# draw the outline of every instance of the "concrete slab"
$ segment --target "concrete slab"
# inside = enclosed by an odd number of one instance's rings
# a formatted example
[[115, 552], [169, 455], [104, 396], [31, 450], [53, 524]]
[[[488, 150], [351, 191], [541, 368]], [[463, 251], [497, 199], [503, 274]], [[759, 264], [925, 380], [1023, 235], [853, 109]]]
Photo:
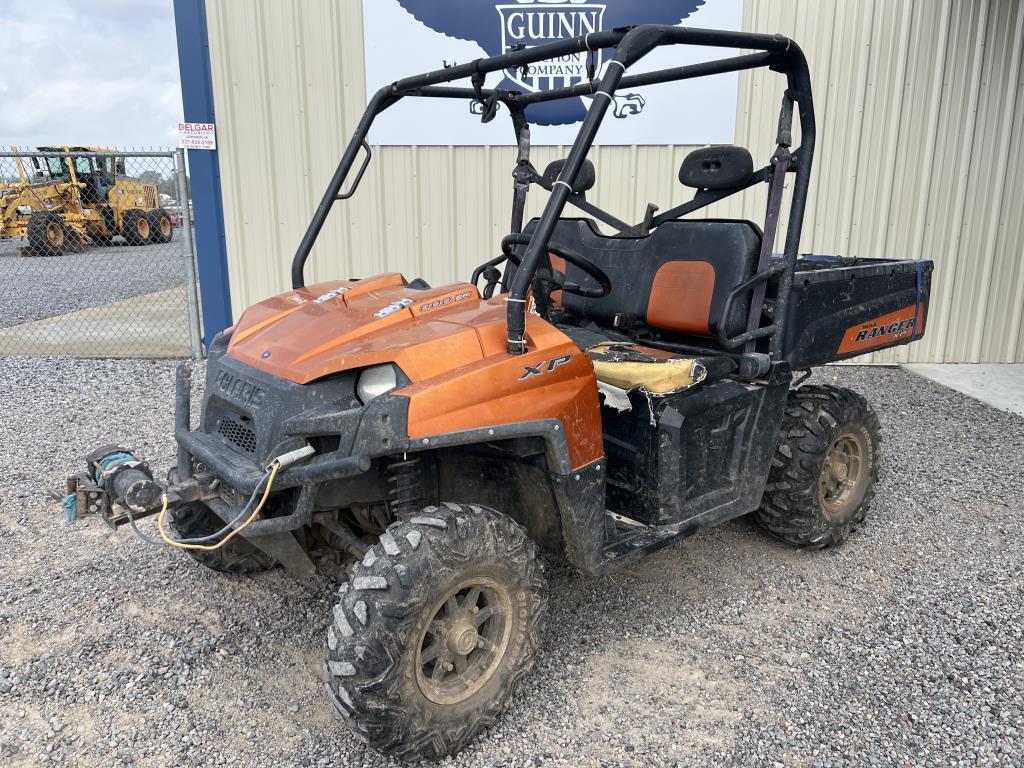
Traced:
[[960, 392], [993, 407], [1024, 416], [1024, 363], [1017, 364], [905, 364], [901, 367], [911, 372]]
[[120, 358], [178, 358], [190, 356], [187, 322], [187, 307], [185, 290], [183, 286], [5, 328], [0, 329], [0, 354], [39, 357]]

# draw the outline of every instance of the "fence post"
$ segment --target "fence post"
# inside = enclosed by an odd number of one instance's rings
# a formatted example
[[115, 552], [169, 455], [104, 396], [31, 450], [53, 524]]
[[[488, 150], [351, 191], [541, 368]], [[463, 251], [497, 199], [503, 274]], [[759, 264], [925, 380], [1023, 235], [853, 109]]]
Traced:
[[182, 239], [186, 264], [189, 334], [192, 353], [195, 360], [201, 361], [203, 353], [201, 337], [199, 305], [190, 205], [187, 191], [184, 149], [178, 148], [175, 153], [178, 199], [182, 212]]

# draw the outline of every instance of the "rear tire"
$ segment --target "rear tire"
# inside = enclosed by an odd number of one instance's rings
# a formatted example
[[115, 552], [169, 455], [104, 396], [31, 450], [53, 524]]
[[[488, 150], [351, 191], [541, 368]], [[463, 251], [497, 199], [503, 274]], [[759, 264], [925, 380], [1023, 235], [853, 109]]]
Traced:
[[160, 208], [151, 211], [147, 214], [148, 216], [151, 229], [151, 241], [154, 243], [170, 243], [173, 237], [173, 225], [169, 213], [164, 209]]
[[[225, 546], [213, 551], [189, 549], [185, 550], [193, 559], [206, 567], [219, 572], [241, 574], [259, 572], [269, 570], [277, 566], [277, 561], [240, 536], [235, 536]], [[173, 508], [169, 513], [173, 529], [179, 539], [197, 538], [210, 535], [222, 529], [225, 524], [215, 513], [202, 503], [198, 502]]]
[[27, 235], [30, 248], [34, 255], [41, 256], [57, 256], [71, 245], [71, 234], [59, 213], [52, 211], [32, 212], [27, 227]]
[[124, 212], [122, 223], [122, 235], [130, 246], [146, 245], [151, 241], [153, 229], [146, 212], [138, 209], [132, 209]]
[[336, 709], [358, 736], [375, 750], [407, 760], [438, 759], [461, 750], [476, 734], [494, 722], [526, 672], [533, 666], [545, 604], [543, 574], [532, 543], [521, 526], [499, 512], [479, 506], [446, 503], [440, 507], [428, 507], [412, 519], [392, 524], [362, 560], [352, 566], [328, 631], [328, 689]]
[[811, 548], [824, 548], [844, 542], [863, 521], [874, 496], [878, 473], [879, 448], [881, 441], [878, 418], [862, 395], [845, 388], [810, 385], [791, 391], [786, 409], [779, 444], [774, 457], [761, 507], [755, 514], [761, 525], [778, 537], [796, 546]]

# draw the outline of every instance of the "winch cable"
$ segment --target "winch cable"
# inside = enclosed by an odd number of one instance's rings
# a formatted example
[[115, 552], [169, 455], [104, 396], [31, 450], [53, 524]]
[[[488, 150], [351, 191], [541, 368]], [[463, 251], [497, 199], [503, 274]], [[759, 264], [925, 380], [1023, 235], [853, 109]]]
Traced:
[[[270, 494], [277, 473], [281, 467], [281, 461], [275, 461], [257, 484], [247, 503], [233, 520], [218, 531], [207, 536], [184, 539], [173, 539], [167, 533], [165, 526], [165, 519], [169, 504], [166, 492], [162, 496], [158, 524], [160, 539], [155, 539], [141, 532], [130, 510], [125, 508], [130, 525], [135, 535], [146, 543], [159, 546], [165, 544], [179, 548], [213, 551], [221, 548], [233, 537], [253, 522], [265, 504]], [[263, 494], [255, 508], [249, 511], [263, 487]], [[208, 542], [218, 540], [221, 536], [225, 537], [214, 545], [204, 545]], [[237, 525], [247, 516], [244, 523]]]

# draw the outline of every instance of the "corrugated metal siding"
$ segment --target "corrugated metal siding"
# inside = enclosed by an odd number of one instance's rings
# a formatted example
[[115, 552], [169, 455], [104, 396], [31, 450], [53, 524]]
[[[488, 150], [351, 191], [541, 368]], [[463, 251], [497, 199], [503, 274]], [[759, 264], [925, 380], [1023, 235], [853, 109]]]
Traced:
[[[744, 29], [787, 34], [799, 42], [810, 60], [819, 125], [819, 141], [801, 249], [806, 252], [936, 260], [930, 324], [923, 342], [872, 356], [873, 361], [1024, 361], [1024, 3], [1014, 0], [850, 0], [746, 0]], [[234, 311], [288, 287], [290, 258], [365, 104], [361, 0], [207, 0], [211, 51]], [[309, 281], [395, 270], [439, 282], [465, 278], [474, 266], [494, 254], [508, 227], [513, 148], [502, 147], [380, 147], [357, 196], [336, 206], [310, 261]], [[689, 195], [676, 181], [676, 169], [690, 147], [599, 147], [593, 156], [600, 179], [592, 199], [626, 220], [639, 220], [649, 200], [670, 208]], [[737, 139], [762, 160], [771, 154], [779, 101], [778, 75], [762, 71], [740, 74]], [[764, 189], [725, 201], [706, 215], [763, 217]], [[536, 148], [537, 167], [564, 155], [564, 148]], [[530, 213], [538, 212], [544, 194], [534, 194]]]

